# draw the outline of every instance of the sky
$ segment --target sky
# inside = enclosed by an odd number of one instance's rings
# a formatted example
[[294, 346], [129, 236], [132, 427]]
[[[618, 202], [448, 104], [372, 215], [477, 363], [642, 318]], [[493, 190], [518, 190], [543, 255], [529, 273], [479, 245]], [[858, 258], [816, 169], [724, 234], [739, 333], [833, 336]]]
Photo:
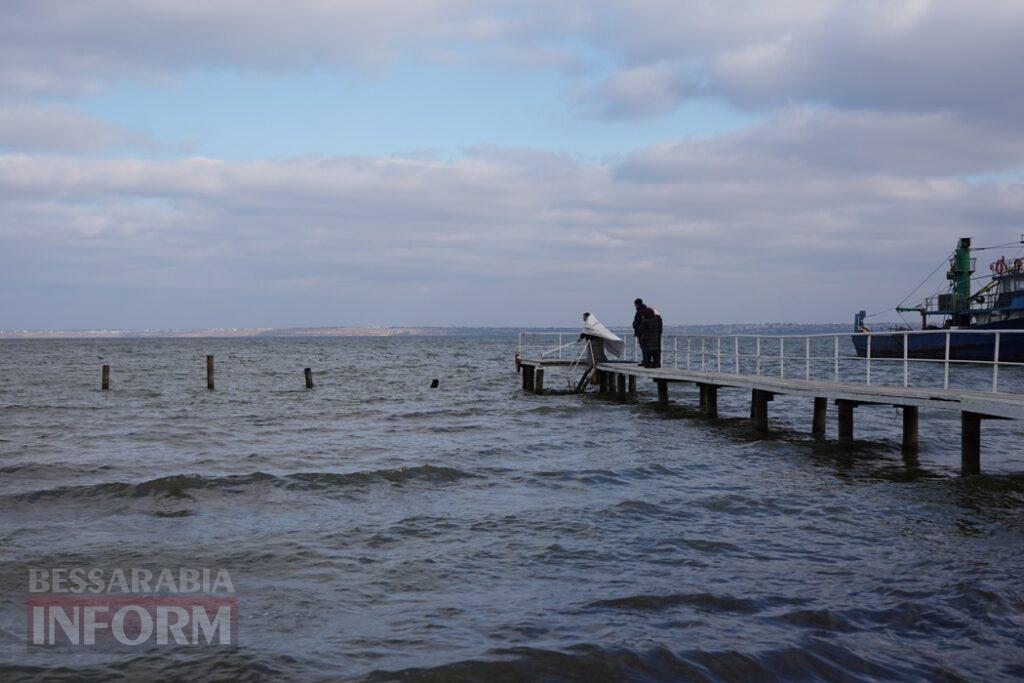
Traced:
[[[885, 314], [945, 258], [963, 235], [982, 245], [1018, 242], [1024, 229], [1024, 4], [1016, 0], [811, 0], [631, 1], [241, 0], [7, 0], [0, 12], [0, 329], [115, 329], [364, 325], [566, 326], [591, 310], [610, 324], [627, 323], [637, 295], [658, 307], [668, 323], [845, 322], [859, 309]], [[920, 294], [942, 287], [940, 274]], [[992, 251], [978, 255], [985, 273]]]

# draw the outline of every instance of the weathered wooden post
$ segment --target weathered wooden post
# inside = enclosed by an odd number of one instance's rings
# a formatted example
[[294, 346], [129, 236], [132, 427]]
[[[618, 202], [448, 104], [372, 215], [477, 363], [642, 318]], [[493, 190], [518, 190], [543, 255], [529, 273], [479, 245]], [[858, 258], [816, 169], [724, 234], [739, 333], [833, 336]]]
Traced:
[[308, 367], [304, 369], [305, 385], [308, 390], [314, 388], [313, 379], [311, 368]]
[[668, 391], [668, 382], [664, 380], [655, 380], [657, 385], [658, 403], [666, 406], [669, 402]]
[[812, 424], [812, 434], [818, 436], [824, 436], [826, 432], [827, 398], [823, 397], [814, 397], [814, 410]]
[[847, 400], [839, 399], [835, 401], [837, 407], [838, 429], [838, 436], [840, 441], [849, 442], [853, 440], [854, 436], [854, 412], [855, 402]]
[[753, 389], [751, 399], [751, 415], [754, 429], [759, 432], [765, 433], [769, 431], [768, 410], [768, 404], [774, 397], [772, 393], [768, 391]]
[[608, 373], [602, 370], [598, 370], [599, 393], [607, 393], [608, 389]]
[[535, 370], [534, 387], [534, 393], [538, 395], [543, 395], [544, 374], [544, 370], [541, 366]]
[[902, 452], [908, 455], [912, 455], [917, 453], [919, 449], [918, 432], [919, 418], [919, 410], [917, 406], [902, 406], [903, 425], [902, 434]]
[[206, 363], [207, 385], [208, 390], [214, 390], [214, 355], [206, 355]]
[[430, 388], [435, 389], [439, 387], [439, 379], [436, 378], [431, 381]]
[[635, 375], [628, 375], [628, 393], [632, 394], [636, 394], [637, 390], [637, 379]]
[[110, 370], [110, 366], [107, 364], [102, 365], [101, 378], [101, 390], [109, 390]]
[[528, 392], [534, 390], [535, 368], [533, 365], [527, 365], [523, 364], [523, 389]]
[[617, 399], [624, 402], [626, 399], [626, 376], [623, 374], [616, 374], [616, 389]]
[[701, 403], [701, 410], [702, 414], [705, 418], [714, 419], [718, 417], [718, 394], [717, 392], [718, 388], [716, 385], [704, 384], [699, 384]]
[[966, 475], [980, 474], [981, 422], [982, 417], [980, 414], [964, 411], [961, 415], [962, 436], [961, 457], [961, 474]]

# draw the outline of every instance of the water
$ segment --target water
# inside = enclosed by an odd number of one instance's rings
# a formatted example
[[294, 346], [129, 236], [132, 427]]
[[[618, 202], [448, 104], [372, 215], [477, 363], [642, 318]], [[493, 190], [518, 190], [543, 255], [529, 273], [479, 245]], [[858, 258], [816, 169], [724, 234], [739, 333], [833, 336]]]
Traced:
[[[765, 439], [749, 430], [747, 395], [730, 389], [719, 392], [721, 419], [711, 424], [697, 419], [695, 390], [672, 386], [673, 407], [656, 407], [651, 384], [626, 407], [591, 395], [524, 396], [512, 365], [514, 339], [331, 338], [19, 341], [2, 344], [0, 381], [0, 679], [204, 677], [233, 678], [698, 679], [735, 681], [814, 678], [1007, 680], [1024, 676], [1024, 483], [1020, 425], [986, 421], [981, 477], [959, 478], [959, 428], [955, 414], [922, 412], [920, 462], [907, 464], [899, 456], [900, 414], [891, 408], [860, 408], [853, 448], [809, 437], [810, 402], [780, 397], [770, 405], [774, 433]], [[229, 567], [240, 598], [239, 648], [87, 654], [27, 651], [24, 638], [24, 601], [28, 567]], [[205, 390], [205, 354], [217, 357], [217, 391]], [[112, 364], [112, 391], [98, 391], [102, 362]], [[303, 390], [304, 366], [314, 367], [317, 389]]]

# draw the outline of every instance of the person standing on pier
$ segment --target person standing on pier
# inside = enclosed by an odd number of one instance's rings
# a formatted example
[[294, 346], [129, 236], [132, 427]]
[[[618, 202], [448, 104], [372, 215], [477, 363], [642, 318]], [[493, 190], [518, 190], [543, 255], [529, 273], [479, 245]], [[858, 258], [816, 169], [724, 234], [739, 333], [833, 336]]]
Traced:
[[[642, 351], [644, 346], [640, 343], [641, 335], [641, 327], [644, 317], [644, 311], [646, 310], [646, 306], [641, 298], [636, 298], [634, 302], [635, 308], [635, 313], [632, 325], [635, 338]], [[644, 355], [644, 361], [638, 365], [647, 366], [646, 352]]]
[[655, 308], [645, 306], [639, 329], [640, 344], [643, 351], [643, 367], [656, 368], [661, 366], [661, 344], [663, 329], [663, 320]]

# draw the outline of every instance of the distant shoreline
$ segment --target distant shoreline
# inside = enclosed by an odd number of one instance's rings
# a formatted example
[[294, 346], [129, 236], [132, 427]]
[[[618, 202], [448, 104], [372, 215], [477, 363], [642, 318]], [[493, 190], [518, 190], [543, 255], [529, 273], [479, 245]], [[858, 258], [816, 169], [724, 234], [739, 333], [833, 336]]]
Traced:
[[[521, 332], [548, 332], [575, 333], [579, 328], [569, 327], [423, 327], [296, 327], [274, 328], [239, 328], [114, 330], [104, 329], [82, 330], [0, 330], [0, 339], [131, 339], [156, 338], [265, 338], [310, 337], [365, 337], [420, 336], [443, 337], [488, 336], [513, 336]], [[799, 334], [848, 332], [852, 326], [848, 323], [756, 323], [722, 324], [666, 325], [665, 334], [713, 334], [720, 335], [758, 333], [765, 334]], [[628, 326], [618, 326], [612, 329], [628, 329]]]

